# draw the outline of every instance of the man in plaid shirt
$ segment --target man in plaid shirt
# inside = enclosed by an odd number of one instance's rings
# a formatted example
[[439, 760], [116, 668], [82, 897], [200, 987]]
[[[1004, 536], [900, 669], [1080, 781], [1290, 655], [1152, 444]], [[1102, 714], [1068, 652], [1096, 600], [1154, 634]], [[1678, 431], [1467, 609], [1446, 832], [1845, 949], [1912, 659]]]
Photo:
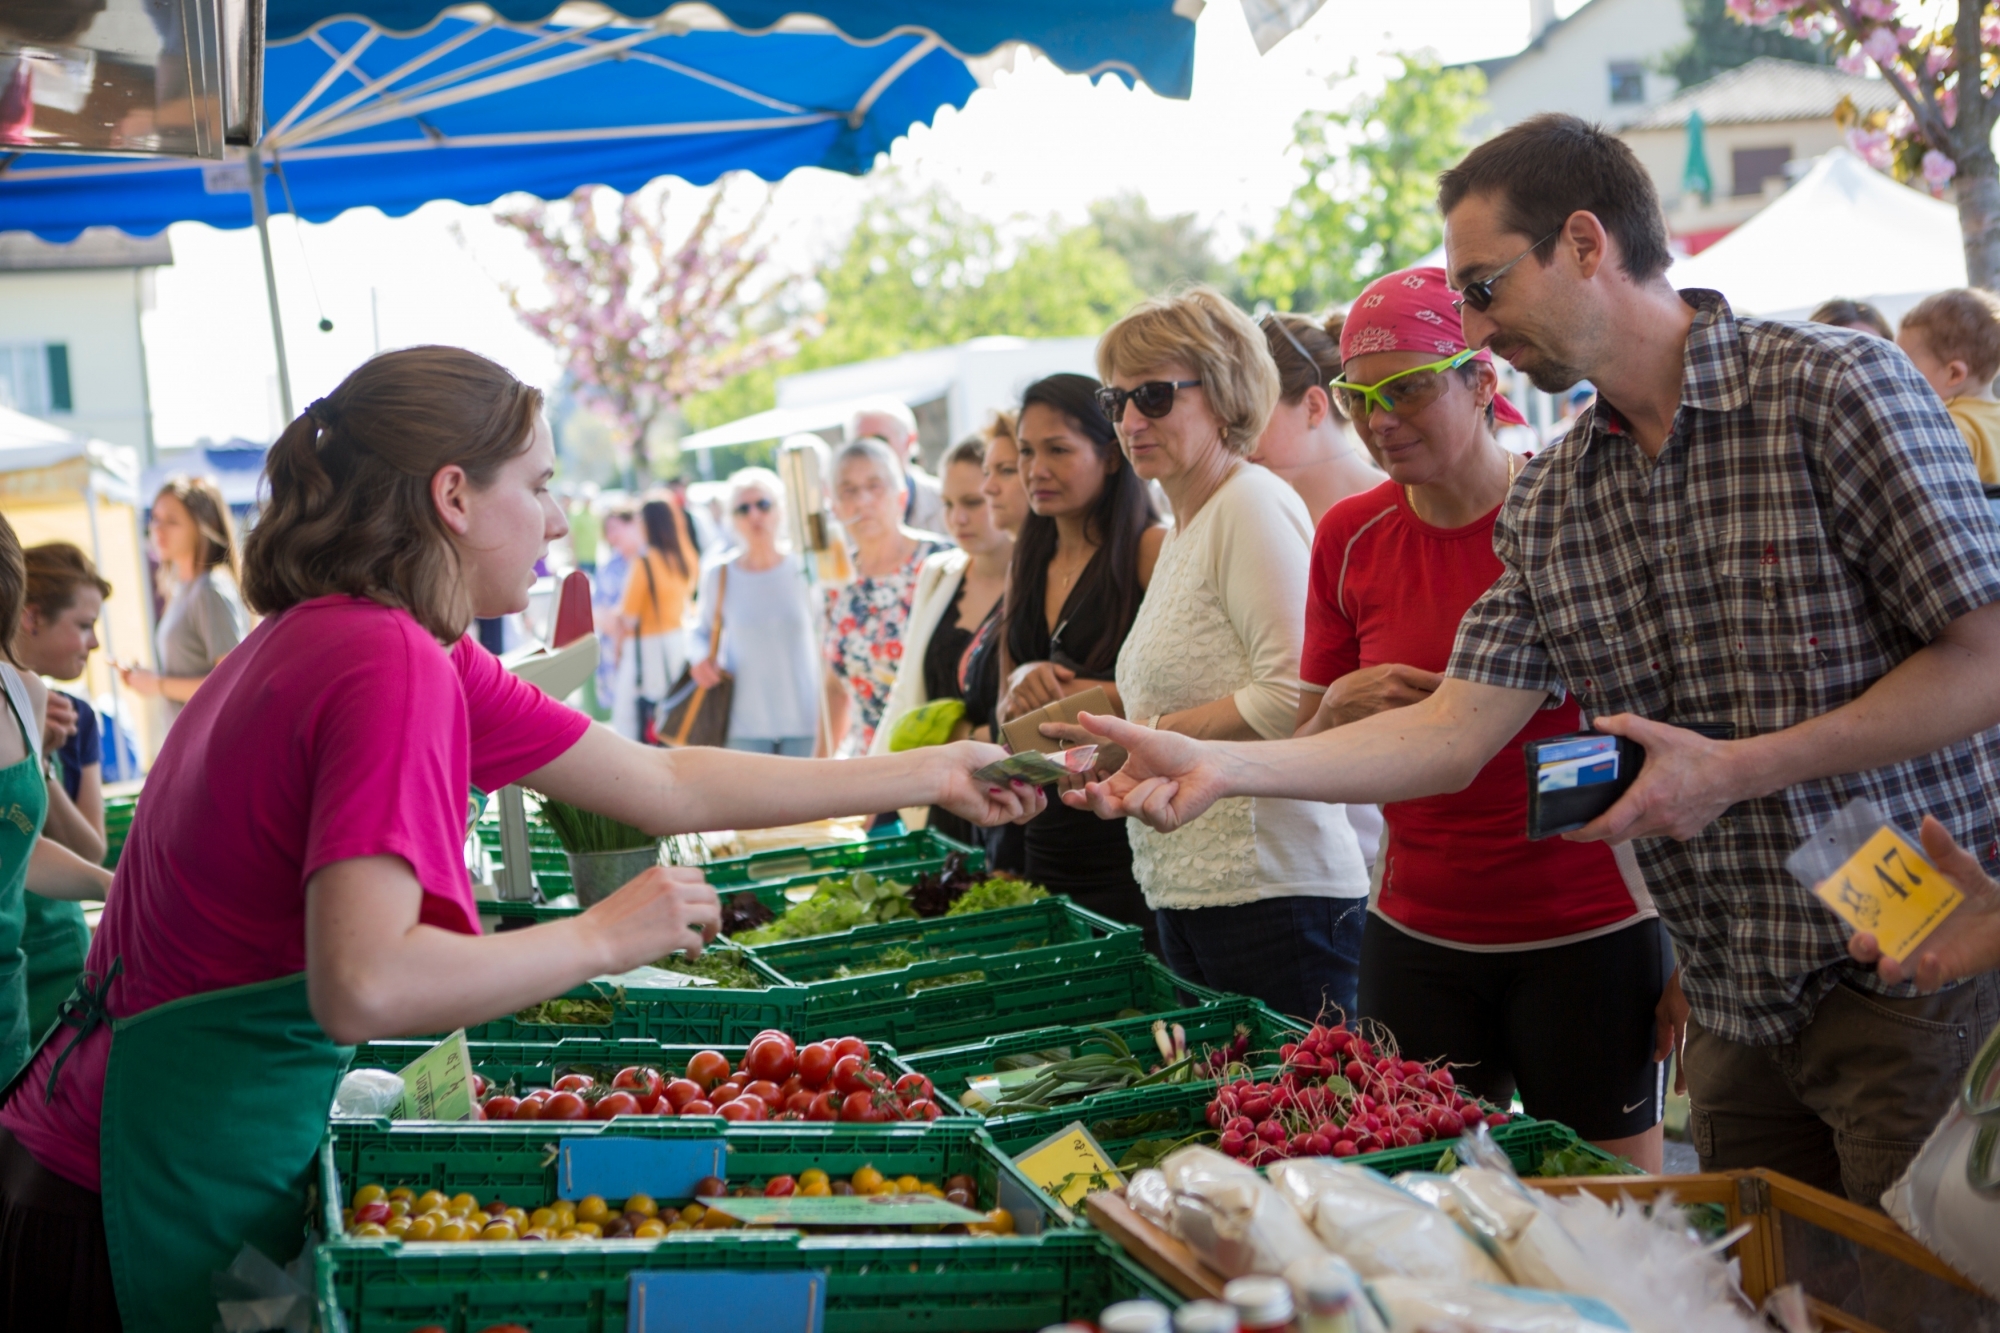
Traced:
[[[1546, 700], [1572, 694], [1600, 729], [1641, 742], [1648, 756], [1638, 780], [1610, 811], [1572, 837], [1632, 842], [1677, 949], [1691, 1015], [1683, 1055], [1703, 1169], [1768, 1166], [1874, 1207], [1947, 1109], [1984, 1034], [2000, 1022], [2000, 986], [1991, 972], [1926, 995], [1855, 963], [1845, 926], [1784, 868], [1785, 858], [1827, 817], [1858, 796], [1907, 829], [1934, 814], [1926, 845], [1988, 906], [1994, 897], [1973, 861], [2000, 868], [1993, 796], [2000, 782], [2000, 536], [1960, 438], [1935, 395], [1894, 345], [1837, 328], [1737, 318], [1717, 292], [1673, 290], [1659, 200], [1629, 147], [1573, 116], [1529, 119], [1480, 146], [1440, 179], [1449, 268], [1469, 344], [1486, 346], [1552, 393], [1589, 379], [1600, 397], [1566, 438], [1523, 469], [1494, 528], [1504, 574], [1462, 621], [1445, 682], [1427, 700], [1309, 738], [1264, 744], [1209, 744], [1104, 719], [1091, 725], [1132, 752], [1124, 770], [1068, 800], [1172, 829], [1226, 794], [1384, 802], [1461, 788]], [[1695, 722], [1733, 726], [1736, 740], [1711, 740], [1684, 727]]]

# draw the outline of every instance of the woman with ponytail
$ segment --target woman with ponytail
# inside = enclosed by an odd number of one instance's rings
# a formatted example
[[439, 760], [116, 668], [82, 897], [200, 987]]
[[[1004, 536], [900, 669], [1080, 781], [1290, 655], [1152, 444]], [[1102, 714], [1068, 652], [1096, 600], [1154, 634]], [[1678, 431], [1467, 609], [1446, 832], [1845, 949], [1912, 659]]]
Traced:
[[164, 699], [171, 723], [206, 676], [248, 633], [248, 621], [237, 586], [238, 560], [228, 506], [214, 483], [206, 478], [170, 477], [152, 502], [150, 534], [167, 600], [155, 634], [159, 672], [133, 667], [120, 668], [125, 685], [141, 695]]
[[267, 457], [270, 504], [246, 545], [243, 590], [263, 621], [210, 675], [167, 738], [127, 842], [81, 984], [0, 1110], [0, 1327], [208, 1331], [217, 1315], [210, 1278], [249, 1244], [282, 1264], [301, 1250], [308, 1218], [306, 1190], [332, 1095], [355, 1043], [472, 1026], [671, 953], [697, 956], [718, 931], [719, 902], [698, 868], [653, 867], [577, 917], [484, 937], [462, 860], [469, 792], [517, 783], [659, 835], [724, 827], [762, 827], [937, 802], [983, 824], [1030, 818], [1043, 807], [1038, 792], [976, 784], [971, 775], [1002, 751], [971, 743], [838, 764], [707, 748], [663, 750], [620, 738], [514, 677], [465, 633], [472, 620], [522, 611], [540, 559], [568, 527], [549, 489], [555, 457], [540, 394], [486, 359], [455, 348], [419, 347], [375, 356], [287, 428]]

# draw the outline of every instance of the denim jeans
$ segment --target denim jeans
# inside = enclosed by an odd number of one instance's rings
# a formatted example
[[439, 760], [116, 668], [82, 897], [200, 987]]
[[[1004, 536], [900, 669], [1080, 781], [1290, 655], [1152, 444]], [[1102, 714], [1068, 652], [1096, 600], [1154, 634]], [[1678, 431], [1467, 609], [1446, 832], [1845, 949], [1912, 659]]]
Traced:
[[732, 737], [726, 741], [726, 748], [744, 752], [806, 758], [812, 757], [815, 744], [814, 738], [810, 736], [772, 738]]
[[1251, 996], [1278, 1011], [1309, 1021], [1335, 1007], [1350, 1017], [1354, 1013], [1362, 938], [1367, 912], [1366, 897], [1287, 896], [1236, 905], [1194, 909], [1157, 909], [1164, 960], [1176, 975], [1208, 987]]

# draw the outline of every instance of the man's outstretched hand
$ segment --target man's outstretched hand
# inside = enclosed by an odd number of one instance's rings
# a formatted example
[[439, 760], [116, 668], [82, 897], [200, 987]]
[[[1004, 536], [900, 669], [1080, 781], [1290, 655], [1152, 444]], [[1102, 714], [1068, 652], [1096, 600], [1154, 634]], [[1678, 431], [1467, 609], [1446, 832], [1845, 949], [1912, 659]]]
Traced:
[[1876, 938], [1870, 933], [1858, 933], [1849, 940], [1849, 953], [1863, 964], [1874, 964], [1882, 980], [1895, 984], [1913, 980], [1920, 990], [1928, 991], [2000, 967], [2000, 885], [1984, 873], [1976, 858], [1960, 847], [1936, 817], [1926, 816], [1919, 833], [1925, 854], [1965, 898], [1910, 956], [1900, 962], [1882, 955]]
[[1076, 808], [1093, 810], [1103, 819], [1136, 818], [1163, 832], [1170, 832], [1199, 816], [1227, 792], [1219, 768], [1217, 750], [1209, 744], [1176, 733], [1145, 728], [1113, 716], [1084, 713], [1078, 721], [1091, 736], [1116, 743], [1127, 751], [1126, 764], [1108, 778], [1062, 794], [1064, 802]]

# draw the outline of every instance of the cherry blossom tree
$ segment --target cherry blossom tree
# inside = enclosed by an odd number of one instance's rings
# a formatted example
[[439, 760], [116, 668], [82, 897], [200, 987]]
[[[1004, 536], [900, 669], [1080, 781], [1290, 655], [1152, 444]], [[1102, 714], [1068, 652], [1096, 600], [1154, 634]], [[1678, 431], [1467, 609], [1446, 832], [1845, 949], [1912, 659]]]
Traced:
[[649, 200], [588, 186], [558, 204], [540, 204], [494, 214], [499, 223], [520, 233], [543, 268], [544, 301], [532, 301], [518, 286], [506, 285], [508, 300], [527, 328], [557, 349], [583, 403], [615, 423], [629, 443], [634, 480], [641, 483], [650, 474], [649, 437], [687, 397], [714, 389], [731, 378], [792, 354], [813, 329], [797, 312], [800, 278], [775, 271], [763, 231], [771, 194], [739, 225], [729, 221], [727, 180], [713, 190], [694, 222], [683, 228], [670, 225], [668, 190]]
[[1840, 54], [1836, 64], [1852, 73], [1875, 67], [1901, 100], [1893, 111], [1857, 114], [1849, 103], [1842, 112], [1852, 146], [1875, 166], [1941, 196], [1952, 194], [1960, 216], [1969, 282], [1977, 287], [2000, 288], [2000, 171], [1991, 142], [1997, 117], [1995, 89], [2000, 77], [2000, 4], [1987, 0], [1727, 0], [1733, 16], [1755, 26], [1782, 26], [1794, 36], [1819, 38]]

